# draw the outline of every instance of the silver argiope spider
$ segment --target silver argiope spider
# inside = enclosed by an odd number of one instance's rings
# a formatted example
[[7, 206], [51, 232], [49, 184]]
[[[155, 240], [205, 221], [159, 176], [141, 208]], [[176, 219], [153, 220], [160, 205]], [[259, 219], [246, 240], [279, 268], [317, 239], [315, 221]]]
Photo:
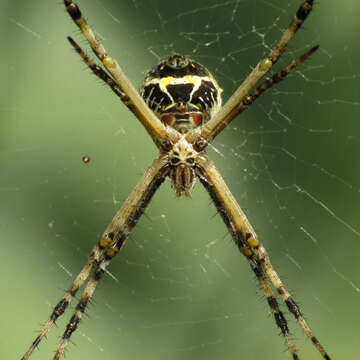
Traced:
[[314, 0], [306, 0], [300, 6], [295, 16], [279, 41], [266, 58], [259, 62], [223, 107], [221, 107], [221, 90], [216, 81], [206, 68], [182, 55], [174, 54], [149, 71], [142, 86], [141, 95], [136, 91], [115, 60], [108, 55], [83, 17], [77, 5], [70, 0], [64, 0], [66, 10], [88, 41], [93, 51], [107, 71], [93, 62], [71, 37], [67, 37], [71, 44], [94, 74], [108, 84], [113, 91], [136, 116], [148, 132], [160, 151], [160, 155], [154, 160], [92, 250], [86, 264], [63, 297], [54, 308], [47, 322], [21, 360], [27, 360], [55, 322], [65, 311], [80, 287], [89, 279], [55, 353], [54, 360], [58, 360], [63, 353], [72, 334], [76, 329], [85, 311], [86, 307], [107, 267], [119, 251], [156, 191], [168, 176], [178, 198], [182, 194], [189, 197], [197, 177], [209, 194], [238, 248], [248, 262], [266, 296], [270, 309], [283, 336], [293, 359], [299, 359], [296, 349], [289, 332], [287, 322], [280, 308], [272, 288], [274, 287], [307, 336], [313, 343], [323, 359], [330, 360], [330, 358], [305, 321], [299, 308], [272, 266], [268, 255], [248, 220], [233, 196], [216, 168], [205, 152], [207, 145], [240, 113], [245, 110], [264, 92], [285, 77], [318, 49], [317, 45], [287, 67], [266, 80], [251, 92], [250, 91], [277, 61], [290, 41], [312, 10]]

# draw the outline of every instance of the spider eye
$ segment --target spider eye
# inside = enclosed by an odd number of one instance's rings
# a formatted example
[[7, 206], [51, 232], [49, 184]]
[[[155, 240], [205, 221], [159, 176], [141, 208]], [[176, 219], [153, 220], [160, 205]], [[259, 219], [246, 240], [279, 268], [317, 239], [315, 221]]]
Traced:
[[179, 159], [175, 157], [174, 158], [170, 158], [172, 159], [170, 160], [173, 165], [176, 165], [179, 161]]
[[194, 158], [188, 158], [186, 161], [187, 163], [192, 165], [193, 163], [194, 165]]

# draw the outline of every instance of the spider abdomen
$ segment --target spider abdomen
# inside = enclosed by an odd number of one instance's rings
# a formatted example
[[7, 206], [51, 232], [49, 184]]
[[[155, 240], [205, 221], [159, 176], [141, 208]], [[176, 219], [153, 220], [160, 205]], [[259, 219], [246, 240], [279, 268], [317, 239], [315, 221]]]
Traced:
[[142, 87], [141, 94], [147, 104], [159, 118], [165, 124], [172, 127], [181, 133], [185, 133], [192, 129], [201, 125], [209, 120], [221, 107], [221, 98], [222, 90], [218, 85], [216, 81], [209, 71], [202, 65], [191, 60], [182, 55], [176, 54], [161, 62], [148, 72]]

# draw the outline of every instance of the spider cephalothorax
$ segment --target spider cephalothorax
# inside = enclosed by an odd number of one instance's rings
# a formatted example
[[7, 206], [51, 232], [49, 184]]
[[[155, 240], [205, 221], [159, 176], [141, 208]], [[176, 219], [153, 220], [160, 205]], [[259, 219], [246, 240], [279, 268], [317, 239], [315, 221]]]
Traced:
[[169, 176], [170, 178], [177, 197], [180, 197], [184, 191], [185, 196], [189, 197], [196, 180], [195, 168], [196, 164], [196, 158], [201, 155], [194, 150], [193, 146], [186, 140], [184, 136], [181, 136], [180, 140], [174, 145], [168, 156], [168, 161], [170, 168]]
[[216, 81], [209, 71], [202, 65], [189, 59], [183, 55], [175, 54], [162, 61], [148, 72], [142, 87], [141, 94], [147, 104], [155, 113], [163, 123], [172, 127], [181, 133], [185, 133], [192, 129], [201, 125], [209, 120], [221, 107], [221, 98], [222, 90], [218, 85]]

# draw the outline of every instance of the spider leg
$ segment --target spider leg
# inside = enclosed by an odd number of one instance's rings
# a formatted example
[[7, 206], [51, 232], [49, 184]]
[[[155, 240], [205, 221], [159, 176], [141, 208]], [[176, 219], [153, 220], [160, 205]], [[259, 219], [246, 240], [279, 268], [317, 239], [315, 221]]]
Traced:
[[[104, 261], [104, 259], [101, 259], [98, 266], [97, 266], [93, 275], [88, 282], [83, 292], [79, 301], [71, 318], [66, 327], [66, 329], [63, 334], [53, 359], [58, 360], [64, 352], [72, 334], [76, 329], [86, 309], [87, 305], [92, 297], [97, 285], [101, 278], [106, 268], [110, 261]], [[122, 245], [124, 241], [117, 243], [116, 249], [118, 250], [113, 254], [115, 255], [120, 250]]]
[[258, 280], [265, 295], [270, 308], [274, 316], [275, 321], [277, 325], [280, 329], [285, 339], [290, 352], [294, 360], [299, 360], [296, 350], [295, 346], [290, 336], [289, 330], [287, 322], [283, 313], [280, 309], [271, 287], [267, 278], [260, 263], [254, 259], [248, 258], [251, 268], [255, 274]]
[[38, 346], [41, 341], [47, 334], [53, 325], [56, 321], [65, 311], [73, 298], [79, 289], [84, 283], [89, 276], [92, 269], [95, 263], [99, 260], [104, 248], [103, 244], [100, 240], [95, 246], [91, 252], [87, 263], [79, 273], [69, 289], [62, 298], [57, 304], [54, 308], [49, 318], [43, 327], [39, 334], [33, 342], [21, 360], [27, 360], [30, 356], [34, 349]]
[[102, 67], [95, 64], [80, 47], [69, 35], [67, 38], [76, 51], [81, 57], [86, 64], [92, 71], [95, 75], [106, 83], [116, 95], [120, 97], [121, 100], [125, 102], [126, 100], [126, 95], [119, 87], [112, 77], [107, 74]]
[[236, 116], [248, 108], [257, 98], [274, 85], [285, 79], [288, 74], [298, 66], [301, 64], [319, 48], [319, 46], [315, 46], [308, 51], [284, 69], [280, 71], [275, 74], [270, 78], [268, 78], [249, 95], [244, 98], [238, 105], [236, 109]]
[[76, 329], [97, 286], [106, 268], [117, 254], [147, 206], [156, 191], [165, 179], [168, 174], [168, 168], [162, 154], [160, 157], [154, 160], [120, 209], [114, 217], [102, 236], [100, 243], [106, 247], [99, 261], [98, 261], [92, 276], [89, 280], [84, 290], [72, 316], [66, 327], [54, 356], [54, 360], [58, 360], [63, 353], [68, 343], [71, 336]]
[[267, 57], [259, 62], [238, 88], [219, 112], [211, 119], [207, 123], [203, 125], [199, 134], [196, 134], [195, 131], [189, 132], [188, 139], [191, 141], [194, 136], [198, 139], [195, 142], [195, 147], [197, 151], [203, 150], [209, 142], [210, 142], [238, 115], [237, 108], [242, 100], [259, 81], [272, 67], [277, 61], [286, 48], [289, 42], [306, 19], [313, 7], [314, 0], [305, 0], [300, 6], [297, 11], [295, 16], [279, 41], [271, 51]]
[[93, 51], [113, 78], [117, 84], [119, 91], [125, 94], [120, 98], [124, 103], [135, 115], [146, 129], [157, 146], [161, 148], [162, 146], [162, 141], [167, 138], [168, 134], [166, 128], [158, 118], [154, 114], [145, 103], [141, 96], [131, 83], [124, 73], [115, 59], [107, 55], [106, 51], [102, 44], [98, 41], [89, 25], [83, 17], [79, 8], [72, 0], [64, 0], [65, 7], [70, 16], [80, 29], [83, 34], [88, 41]]
[[229, 230], [239, 249], [245, 256], [249, 262], [252, 269], [266, 297], [267, 301], [274, 316], [275, 321], [285, 339], [288, 348], [294, 360], [299, 360], [295, 346], [290, 336], [288, 325], [284, 315], [280, 309], [277, 301], [274, 295], [268, 280], [260, 263], [256, 258], [250, 247], [243, 241], [241, 236], [232, 222], [232, 220], [222, 203], [221, 199], [216, 192], [210, 178], [201, 170], [197, 170], [197, 176], [199, 177], [200, 181], [209, 193], [210, 196]]
[[[280, 327], [284, 336], [288, 333], [286, 321], [281, 312], [278, 311], [278, 305], [273, 300], [275, 298], [266, 286], [268, 286], [268, 279], [262, 276], [265, 273], [278, 292], [290, 311], [294, 316], [307, 335], [325, 360], [330, 360], [330, 358], [305, 321], [298, 306], [285, 288], [278, 275], [272, 266], [268, 255], [264, 247], [259, 241], [255, 232], [246, 216], [238, 204], [211, 160], [205, 155], [198, 157], [196, 173], [209, 194], [225, 223], [234, 241], [240, 250], [249, 262], [263, 289], [274, 314], [277, 325]], [[296, 355], [287, 343], [294, 359], [297, 359]]]
[[302, 328], [307, 336], [312, 342], [323, 357], [323, 358], [327, 360], [331, 360], [329, 356], [306, 322], [301, 312], [299, 307], [291, 295], [284, 286], [279, 276], [271, 264], [270, 259], [268, 255], [266, 250], [260, 242], [259, 244], [253, 247], [254, 251], [258, 258], [260, 262], [262, 267], [266, 273], [272, 283], [280, 295], [282, 299], [288, 308]]

